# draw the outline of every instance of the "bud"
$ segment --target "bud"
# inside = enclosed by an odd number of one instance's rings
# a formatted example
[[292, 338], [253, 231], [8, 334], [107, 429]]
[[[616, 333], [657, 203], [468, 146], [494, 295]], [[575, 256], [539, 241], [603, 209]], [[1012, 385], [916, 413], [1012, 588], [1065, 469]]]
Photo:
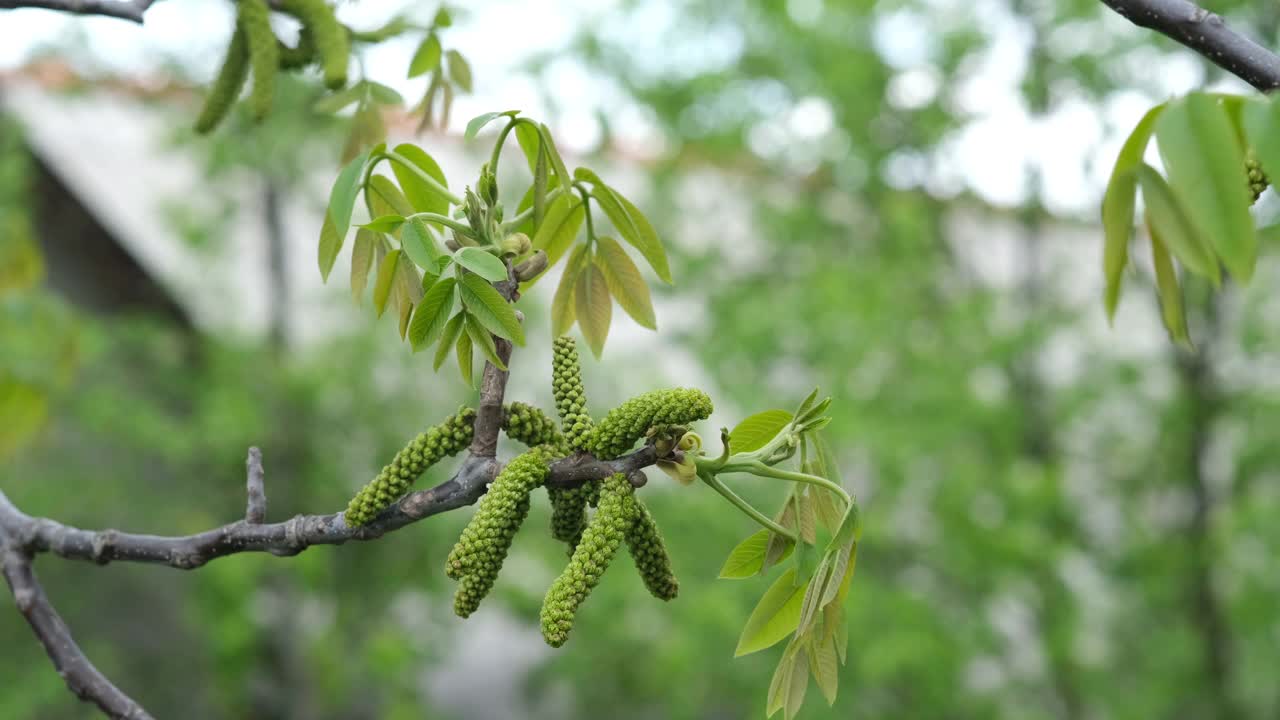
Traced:
[[503, 240], [501, 246], [503, 253], [512, 256], [520, 256], [528, 253], [532, 248], [531, 241], [525, 233], [519, 232], [506, 236]]
[[521, 281], [527, 281], [536, 277], [546, 270], [548, 263], [546, 252], [540, 249], [530, 257], [519, 264], [514, 268], [517, 279]]

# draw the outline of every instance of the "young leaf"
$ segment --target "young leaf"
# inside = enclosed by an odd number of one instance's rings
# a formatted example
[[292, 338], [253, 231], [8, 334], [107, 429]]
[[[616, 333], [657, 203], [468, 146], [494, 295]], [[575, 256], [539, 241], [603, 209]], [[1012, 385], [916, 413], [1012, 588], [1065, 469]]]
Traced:
[[402, 251], [400, 259], [397, 264], [396, 277], [396, 291], [401, 302], [406, 300], [417, 304], [422, 298], [422, 277], [415, 266]]
[[536, 125], [531, 122], [521, 122], [515, 125], [514, 131], [519, 145], [527, 160], [530, 171], [534, 173], [537, 160], [542, 144], [541, 135]]
[[473, 344], [478, 347], [489, 362], [502, 370], [507, 370], [506, 366], [498, 356], [494, 339], [489, 331], [470, 312], [465, 315], [465, 325], [466, 333], [471, 339]]
[[401, 340], [405, 339], [407, 331], [414, 308], [414, 302], [407, 300], [400, 300], [398, 303], [398, 312], [399, 316], [398, 329]]
[[464, 334], [462, 330], [465, 312], [459, 312], [446, 324], [440, 338], [439, 345], [433, 363], [433, 368], [438, 370], [453, 348], [460, 335]]
[[360, 100], [365, 96], [366, 89], [362, 83], [356, 83], [351, 86], [321, 98], [312, 106], [314, 112], [322, 114], [330, 114], [335, 113]]
[[408, 73], [408, 78], [414, 78], [432, 71], [436, 69], [440, 63], [442, 52], [441, 44], [435, 33], [429, 33], [417, 49], [411, 61]]
[[827, 606], [827, 612], [830, 616], [833, 612], [835, 617], [834, 644], [842, 666], [847, 660], [846, 656], [848, 641], [848, 622], [841, 603], [834, 603]]
[[808, 585], [802, 601], [797, 630], [799, 635], [805, 634], [821, 609], [821, 601], [823, 593], [831, 576], [831, 563], [824, 559], [818, 566]]
[[[472, 339], [468, 332], [461, 332], [458, 336], [455, 347], [457, 360], [462, 378], [469, 385], [474, 385], [473, 378], [473, 352]], [[461, 316], [465, 318], [465, 312]]]
[[378, 217], [386, 215], [398, 215], [405, 216], [413, 214], [414, 210], [402, 193], [392, 180], [386, 176], [374, 174], [370, 178], [366, 190], [366, 197], [371, 209], [371, 215]]
[[741, 656], [770, 647], [793, 632], [798, 626], [803, 595], [808, 583], [795, 586], [796, 573], [794, 568], [788, 568], [771, 586], [762, 597], [748, 619], [735, 650], [735, 656]]
[[596, 357], [600, 358], [607, 337], [611, 320], [611, 302], [607, 284], [597, 262], [593, 262], [580, 273], [574, 293], [575, 314], [584, 336]]
[[568, 332], [576, 320], [575, 305], [575, 289], [584, 268], [590, 263], [591, 259], [586, 245], [580, 245], [571, 256], [565, 267], [560, 282], [554, 295], [551, 309], [552, 323], [552, 337], [559, 337]]
[[463, 91], [468, 93], [472, 91], [472, 76], [470, 66], [461, 54], [455, 50], [451, 50], [447, 52], [449, 74], [451, 81]]
[[842, 546], [860, 539], [861, 533], [861, 522], [860, 511], [856, 503], [850, 503], [845, 512], [845, 516], [840, 525], [829, 540], [826, 550], [827, 553], [834, 553]]
[[1246, 283], [1253, 274], [1257, 252], [1255, 231], [1249, 209], [1251, 199], [1243, 177], [1244, 155], [1225, 111], [1214, 97], [1201, 93], [1192, 93], [1169, 104], [1156, 123], [1156, 135], [1161, 156], [1175, 195], [1202, 237], [1206, 237], [1237, 281]]
[[744, 419], [730, 432], [730, 449], [734, 454], [752, 452], [763, 447], [777, 435], [791, 420], [793, 416], [788, 411], [775, 409], [761, 412]]
[[822, 594], [821, 605], [825, 607], [837, 598], [842, 586], [846, 585], [846, 578], [851, 577], [854, 561], [856, 557], [856, 541], [845, 544], [831, 557], [830, 579]]
[[[545, 217], [531, 241], [533, 250], [544, 250], [548, 257], [548, 267], [554, 266], [573, 243], [585, 218], [585, 210], [580, 201], [567, 194], [562, 194], [550, 203]], [[540, 278], [534, 278], [523, 285], [521, 290], [527, 290]]]
[[548, 190], [548, 161], [545, 148], [540, 145], [534, 169], [534, 182], [532, 188], [534, 213], [533, 217], [534, 227], [537, 228], [541, 226], [545, 217], [547, 204], [546, 197]]
[[767, 717], [771, 717], [786, 705], [786, 693], [790, 688], [795, 658], [795, 653], [785, 651], [776, 668], [767, 694], [766, 709]]
[[394, 89], [384, 84], [372, 81], [366, 81], [368, 90], [371, 98], [376, 103], [384, 105], [404, 105], [404, 98]]
[[463, 302], [470, 314], [484, 327], [496, 335], [509, 339], [520, 345], [524, 345], [525, 339], [523, 329], [512, 307], [493, 286], [477, 275], [465, 274], [461, 282], [461, 290]]
[[318, 251], [318, 259], [322, 280], [326, 281], [336, 259], [341, 250], [345, 236], [345, 232], [341, 233], [337, 232], [331, 219], [327, 213], [322, 225]]
[[769, 540], [769, 531], [763, 529], [752, 534], [733, 548], [720, 571], [719, 578], [724, 579], [743, 579], [751, 577], [762, 571], [766, 548]]
[[544, 124], [540, 124], [539, 129], [543, 145], [546, 151], [552, 167], [564, 186], [568, 187], [572, 178], [567, 169], [561, 156], [556, 147], [551, 133], [548, 127]]
[[[406, 197], [416, 212], [430, 212], [440, 214], [448, 214], [449, 200], [412, 170], [396, 161], [392, 161], [392, 169]], [[436, 181], [443, 187], [448, 187], [443, 173], [434, 159], [419, 147], [408, 143], [395, 146], [394, 153], [402, 157], [422, 172]]]
[[[355, 156], [339, 173], [332, 187], [326, 216], [332, 223], [331, 227], [338, 235], [339, 248], [347, 232], [367, 159], [367, 155], [362, 153]], [[322, 259], [322, 271], [325, 266]], [[327, 270], [323, 273], [327, 276]]]
[[357, 231], [352, 251], [351, 280], [351, 288], [354, 299], [358, 302], [367, 284], [368, 276], [372, 266], [375, 246], [381, 242], [377, 235], [367, 230], [362, 229]]
[[408, 331], [408, 337], [415, 352], [432, 344], [441, 334], [446, 326], [454, 305], [454, 289], [456, 282], [453, 278], [443, 278], [432, 285], [417, 308]]
[[453, 254], [454, 261], [465, 268], [492, 282], [499, 282], [507, 279], [508, 275], [506, 266], [503, 261], [492, 254], [478, 247], [469, 246], [461, 248]]
[[797, 652], [791, 678], [791, 683], [787, 692], [786, 705], [784, 712], [785, 720], [790, 720], [795, 717], [803, 703], [807, 689], [809, 676], [807, 654], [803, 652]]
[[1156, 229], [1148, 216], [1148, 230], [1151, 242], [1152, 255], [1163, 322], [1171, 339], [1186, 346], [1191, 346], [1183, 304], [1182, 293], [1177, 275], [1168, 252]]
[[392, 233], [405, 223], [405, 218], [399, 215], [385, 215], [375, 219], [370, 222], [358, 227], [380, 233]]
[[814, 502], [811, 496], [818, 488], [800, 488], [796, 490], [795, 495], [797, 503], [797, 514], [799, 534], [802, 540], [809, 544], [816, 544], [816, 530], [817, 520]]
[[660, 279], [669, 285], [673, 282], [665, 249], [655, 231], [645, 215], [627, 198], [614, 191], [615, 196], [628, 213], [638, 234], [639, 242], [630, 241], [643, 255]]
[[828, 704], [832, 706], [837, 698], [838, 686], [838, 672], [837, 653], [835, 643], [831, 637], [820, 641], [816, 641], [811, 644], [810, 664], [814, 677]]
[[405, 253], [417, 265], [431, 274], [439, 274], [439, 261], [442, 256], [439, 249], [435, 244], [432, 231], [421, 220], [412, 220], [403, 225], [401, 243]]
[[397, 278], [397, 268], [401, 254], [400, 249], [390, 250], [382, 260], [379, 266], [373, 292], [373, 301], [378, 318], [383, 314]]
[[494, 119], [500, 117], [504, 116], [504, 112], [485, 112], [471, 119], [467, 124], [464, 134], [464, 139], [469, 140], [474, 139], [482, 128]]
[[649, 290], [638, 269], [627, 254], [617, 242], [609, 237], [598, 237], [597, 242], [601, 264], [609, 290], [620, 306], [641, 326], [656, 330], [656, 320]]
[[1174, 196], [1172, 189], [1156, 171], [1148, 165], [1140, 164], [1134, 171], [1142, 189], [1148, 217], [1176, 258], [1189, 270], [1210, 279], [1215, 287], [1221, 283], [1219, 263], [1208, 244], [1189, 221]]

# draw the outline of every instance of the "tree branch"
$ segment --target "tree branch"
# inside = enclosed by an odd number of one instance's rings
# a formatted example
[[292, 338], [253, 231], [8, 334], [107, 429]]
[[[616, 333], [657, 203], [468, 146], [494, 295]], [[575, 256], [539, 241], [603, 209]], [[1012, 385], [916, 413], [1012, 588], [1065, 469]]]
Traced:
[[1101, 0], [1109, 7], [1138, 26], [1157, 31], [1198, 53], [1264, 93], [1280, 88], [1280, 57], [1266, 48], [1228, 28], [1221, 17], [1187, 0]]
[[71, 692], [84, 701], [94, 703], [106, 716], [127, 720], [152, 720], [152, 716], [108, 680], [87, 658], [72, 638], [69, 630], [49, 600], [33, 571], [31, 554], [20, 547], [4, 525], [0, 525], [0, 567], [14, 597], [18, 609], [25, 618]]
[[247, 479], [247, 502], [245, 518], [245, 522], [249, 524], [260, 524], [265, 521], [266, 511], [266, 501], [261, 451], [256, 447], [250, 447], [246, 461]]
[[46, 9], [81, 15], [97, 15], [128, 20], [139, 24], [143, 23], [145, 13], [156, 0], [0, 0], [0, 9], [37, 8]]

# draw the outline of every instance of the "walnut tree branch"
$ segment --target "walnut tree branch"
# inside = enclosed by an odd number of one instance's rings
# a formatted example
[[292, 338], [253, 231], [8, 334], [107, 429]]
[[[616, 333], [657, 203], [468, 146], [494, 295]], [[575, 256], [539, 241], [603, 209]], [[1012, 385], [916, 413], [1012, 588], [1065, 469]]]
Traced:
[[31, 553], [21, 548], [6, 528], [0, 524], [0, 567], [14, 597], [18, 609], [28, 623], [70, 691], [84, 701], [93, 703], [107, 716], [124, 720], [151, 720], [152, 716], [108, 680], [87, 658], [72, 638], [69, 630], [49, 600], [33, 571]]
[[1228, 28], [1221, 17], [1187, 0], [1101, 0], [1109, 7], [1138, 26], [1157, 31], [1193, 50], [1264, 93], [1280, 88], [1280, 57], [1266, 48]]

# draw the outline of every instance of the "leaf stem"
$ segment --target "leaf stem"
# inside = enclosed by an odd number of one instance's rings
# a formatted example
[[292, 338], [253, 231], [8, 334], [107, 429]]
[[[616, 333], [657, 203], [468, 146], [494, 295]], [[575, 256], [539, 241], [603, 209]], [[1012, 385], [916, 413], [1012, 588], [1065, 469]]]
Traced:
[[[535, 207], [530, 206], [502, 224], [503, 230], [511, 230], [518, 226], [532, 216]], [[564, 192], [564, 187], [556, 187], [547, 193], [546, 200], [549, 203], [555, 199]]]
[[490, 157], [489, 166], [490, 171], [496, 176], [501, 151], [506, 140], [510, 132], [517, 124], [516, 118], [511, 118], [511, 121], [504, 126], [497, 137]]
[[573, 186], [579, 193], [582, 198], [587, 228], [588, 242], [593, 242], [596, 237], [591, 212], [589, 195], [586, 189], [581, 183], [574, 181]]
[[406, 217], [406, 220], [421, 220], [444, 226], [470, 237], [474, 237], [474, 232], [470, 226], [441, 214], [429, 212], [418, 212]]
[[774, 478], [809, 484], [825, 488], [839, 495], [847, 505], [852, 503], [852, 498], [840, 485], [828, 479], [806, 473], [785, 470], [770, 466], [762, 462], [754, 461], [749, 463], [739, 465], [731, 462], [724, 467], [722, 471], [727, 472], [742, 470], [761, 476]]
[[714, 489], [737, 508], [767, 529], [777, 534], [785, 537], [795, 542], [799, 541], [797, 534], [775, 522], [735, 493], [712, 473], [708, 471], [699, 470], [698, 475], [703, 481]]
[[463, 199], [456, 195], [434, 178], [403, 156], [393, 151], [385, 151], [382, 156], [400, 164], [421, 179], [448, 200], [452, 205], [463, 205]]

